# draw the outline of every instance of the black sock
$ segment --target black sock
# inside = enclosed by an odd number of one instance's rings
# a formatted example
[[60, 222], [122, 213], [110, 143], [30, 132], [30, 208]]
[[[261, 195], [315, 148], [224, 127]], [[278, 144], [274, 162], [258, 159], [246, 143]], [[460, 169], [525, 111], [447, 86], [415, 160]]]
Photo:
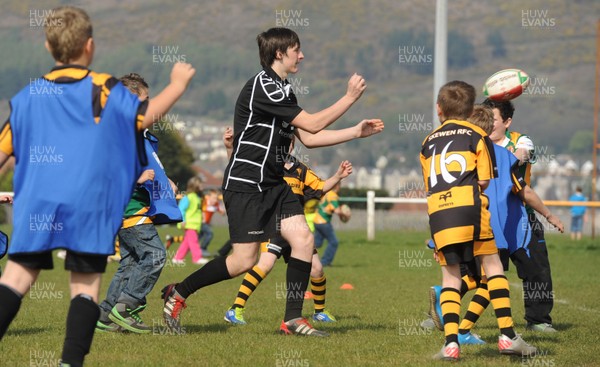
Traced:
[[204, 287], [224, 280], [231, 279], [231, 278], [226, 265], [226, 257], [217, 257], [209, 262], [201, 268], [188, 276], [185, 280], [178, 284], [175, 289], [183, 298], [187, 298], [196, 291]]
[[232, 249], [232, 244], [231, 240], [229, 240], [218, 250], [218, 254], [223, 257], [226, 257]]
[[91, 346], [96, 324], [100, 316], [100, 310], [98, 305], [87, 295], [81, 294], [76, 296], [71, 300], [68, 312], [66, 326], [66, 333], [62, 356], [62, 362], [70, 364], [72, 366], [83, 366], [84, 356], [88, 354]]
[[288, 263], [286, 281], [287, 290], [286, 307], [284, 321], [286, 322], [292, 319], [302, 317], [302, 311], [304, 298], [304, 294], [309, 284], [311, 266], [311, 262], [307, 262], [294, 258], [290, 258]]
[[0, 303], [0, 341], [8, 329], [8, 328], [11, 323], [18, 312], [21, 304], [21, 298], [23, 297], [10, 287], [4, 285], [0, 285], [0, 300], [2, 300]]

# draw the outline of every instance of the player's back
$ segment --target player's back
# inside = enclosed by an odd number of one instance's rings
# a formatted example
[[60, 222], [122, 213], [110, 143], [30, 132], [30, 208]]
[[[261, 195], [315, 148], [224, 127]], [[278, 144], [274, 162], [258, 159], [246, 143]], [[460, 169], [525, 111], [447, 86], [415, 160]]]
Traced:
[[[486, 209], [488, 200], [481, 193], [478, 181], [494, 178], [494, 163], [492, 143], [484, 132], [479, 127], [464, 121], [451, 120], [445, 122], [424, 139], [420, 157], [426, 189], [428, 193], [427, 201], [431, 230], [438, 247], [453, 243], [465, 242], [475, 239], [482, 239], [493, 238], [489, 225], [489, 213]], [[482, 227], [486, 220], [488, 224]]]
[[[13, 153], [16, 159], [14, 179], [15, 187], [14, 227], [12, 253], [34, 250], [44, 251], [61, 247], [84, 253], [112, 254], [113, 250], [112, 238], [120, 226], [121, 217], [140, 169], [136, 146], [138, 111], [141, 102], [123, 86], [106, 74], [97, 74], [83, 68], [58, 68], [41, 79], [34, 80], [11, 100], [10, 124], [13, 138]], [[40, 94], [32, 93], [32, 89], [45, 84], [51, 88]]]

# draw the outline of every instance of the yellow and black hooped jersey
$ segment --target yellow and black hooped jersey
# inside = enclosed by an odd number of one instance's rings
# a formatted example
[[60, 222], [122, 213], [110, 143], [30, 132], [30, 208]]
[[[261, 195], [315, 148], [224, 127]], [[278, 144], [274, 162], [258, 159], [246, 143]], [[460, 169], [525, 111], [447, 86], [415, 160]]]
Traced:
[[437, 250], [447, 245], [477, 240], [490, 240], [494, 238], [490, 223], [490, 214], [487, 208], [489, 203], [478, 184], [478, 180], [489, 180], [497, 176], [493, 144], [485, 132], [478, 127], [465, 121], [448, 120], [429, 135], [423, 141], [420, 158], [426, 190], [428, 194], [427, 200], [430, 228]]
[[306, 201], [314, 198], [319, 199], [323, 196], [323, 189], [325, 181], [319, 178], [309, 167], [290, 156], [292, 160], [292, 166], [288, 168], [284, 168], [284, 179], [298, 198], [303, 206]]

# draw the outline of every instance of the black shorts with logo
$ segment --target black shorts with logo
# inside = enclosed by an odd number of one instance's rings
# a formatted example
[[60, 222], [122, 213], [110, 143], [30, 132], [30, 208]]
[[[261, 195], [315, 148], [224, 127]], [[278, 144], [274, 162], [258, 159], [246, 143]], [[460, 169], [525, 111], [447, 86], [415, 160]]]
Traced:
[[225, 190], [223, 194], [223, 199], [227, 212], [230, 236], [233, 243], [263, 242], [275, 237], [280, 231], [280, 220], [297, 215], [304, 215], [303, 208], [287, 183], [283, 182], [279, 185], [261, 192], [237, 192]]

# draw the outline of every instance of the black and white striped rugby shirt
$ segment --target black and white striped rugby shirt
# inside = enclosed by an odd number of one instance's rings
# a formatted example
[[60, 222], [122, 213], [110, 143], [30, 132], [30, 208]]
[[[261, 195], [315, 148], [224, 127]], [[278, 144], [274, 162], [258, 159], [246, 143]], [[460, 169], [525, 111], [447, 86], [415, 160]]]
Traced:
[[224, 174], [222, 189], [239, 192], [261, 192], [284, 182], [283, 178], [285, 161], [294, 132], [294, 128], [290, 123], [303, 109], [297, 105], [297, 100], [287, 80], [283, 80], [270, 68], [265, 68], [246, 83], [239, 95], [236, 103], [234, 119], [234, 137], [233, 152]]

